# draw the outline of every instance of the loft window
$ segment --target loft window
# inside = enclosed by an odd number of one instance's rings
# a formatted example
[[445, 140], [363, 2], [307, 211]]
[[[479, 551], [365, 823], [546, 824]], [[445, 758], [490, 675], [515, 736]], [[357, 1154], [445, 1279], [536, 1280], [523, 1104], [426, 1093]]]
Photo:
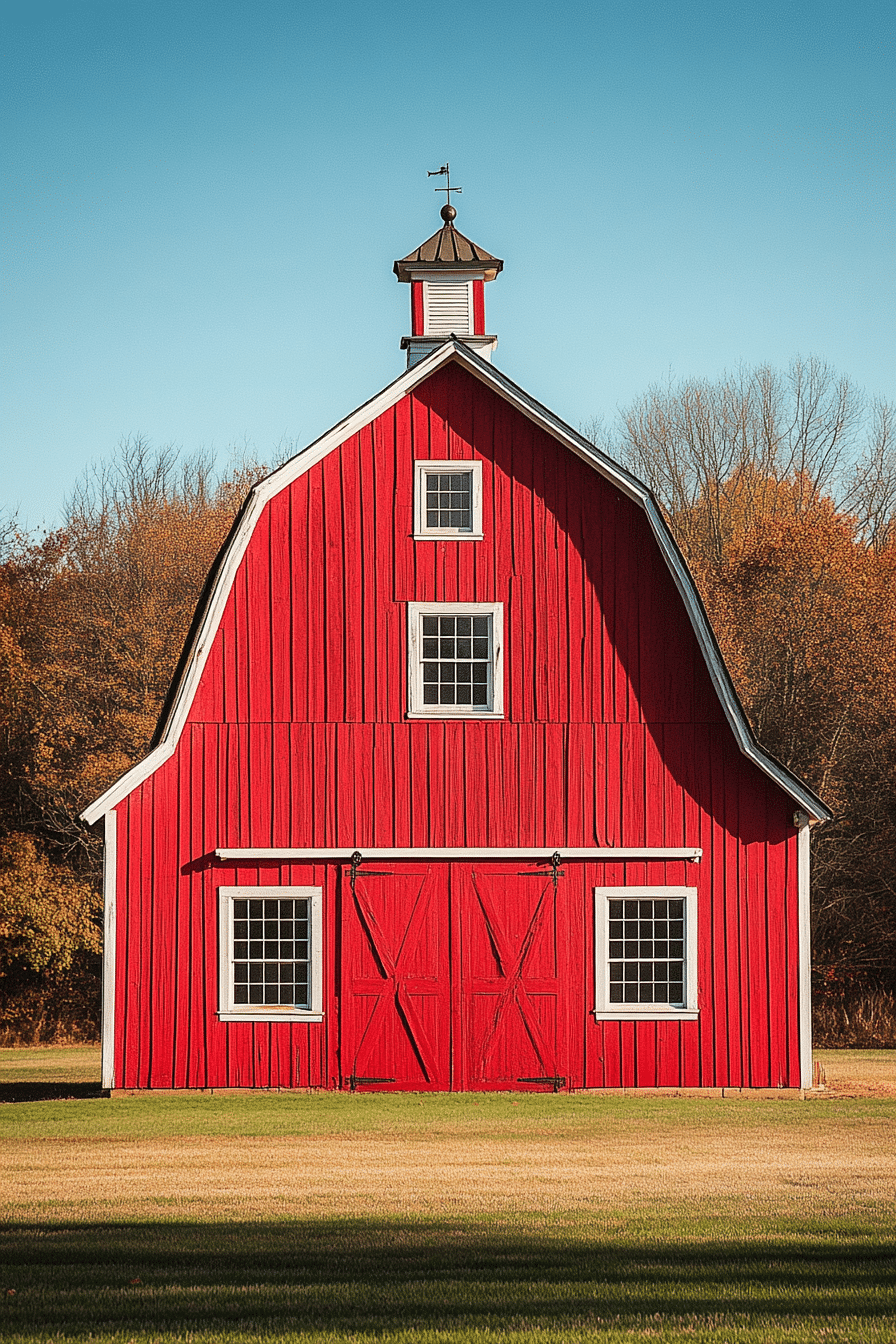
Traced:
[[482, 462], [467, 460], [425, 460], [415, 462], [414, 536], [421, 540], [435, 537], [474, 540], [482, 540]]
[[409, 714], [445, 717], [499, 716], [503, 713], [502, 658], [503, 608], [500, 604], [409, 604]]
[[471, 705], [479, 709], [487, 709], [490, 698], [489, 686], [492, 658], [492, 624], [490, 615], [472, 616], [449, 616], [432, 614], [422, 616], [422, 649], [423, 705]]
[[455, 528], [461, 531], [472, 531], [472, 473], [467, 471], [452, 473], [427, 471], [425, 475], [425, 524], [427, 528]]
[[696, 889], [676, 887], [613, 888], [595, 889], [596, 1017], [601, 1018], [652, 1018], [696, 1016]]
[[240, 1020], [319, 1019], [322, 1013], [320, 923], [321, 889], [305, 887], [244, 887], [219, 889], [220, 993], [219, 1013], [223, 1017]]

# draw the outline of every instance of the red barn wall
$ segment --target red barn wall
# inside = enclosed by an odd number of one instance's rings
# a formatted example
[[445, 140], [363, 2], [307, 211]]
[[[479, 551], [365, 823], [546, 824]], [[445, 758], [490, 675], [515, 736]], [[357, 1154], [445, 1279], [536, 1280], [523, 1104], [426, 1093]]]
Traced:
[[[711, 684], [686, 613], [641, 508], [457, 365], [448, 365], [276, 496], [265, 508], [244, 556], [176, 753], [118, 807], [117, 1086], [331, 1086], [340, 1078], [336, 959], [339, 864], [220, 865], [208, 856], [218, 847], [703, 847], [703, 863], [567, 863], [563, 901], [572, 950], [565, 1046], [572, 1086], [798, 1086], [796, 837], [792, 801], [739, 752]], [[217, 887], [253, 883], [322, 885], [326, 915], [325, 1020], [319, 1024], [220, 1023], [217, 1018]], [[695, 884], [699, 890], [699, 1022], [596, 1023], [590, 1013], [593, 976], [592, 887], [618, 884]], [[406, 720], [408, 601], [503, 601], [505, 612], [505, 718], [501, 720]], [[413, 540], [413, 462], [426, 457], [482, 460], [484, 541]]]

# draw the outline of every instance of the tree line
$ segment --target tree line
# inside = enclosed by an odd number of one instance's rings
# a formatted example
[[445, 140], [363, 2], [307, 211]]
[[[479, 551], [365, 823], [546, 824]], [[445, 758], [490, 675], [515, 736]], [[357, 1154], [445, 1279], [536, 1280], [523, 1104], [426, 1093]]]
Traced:
[[[814, 971], [821, 1017], [833, 1003], [848, 1020], [849, 1001], [865, 995], [891, 1005], [896, 983], [896, 410], [886, 402], [870, 402], [821, 360], [796, 361], [786, 370], [746, 367], [715, 381], [689, 379], [650, 388], [609, 427], [593, 422], [582, 431], [651, 486], [694, 576], [748, 716], [763, 747], [817, 790], [836, 815], [833, 822], [815, 829], [813, 852]], [[93, 1038], [97, 1029], [101, 932], [100, 841], [77, 817], [84, 805], [145, 754], [205, 576], [248, 489], [265, 468], [246, 461], [218, 478], [205, 458], [187, 459], [137, 438], [123, 444], [113, 462], [89, 472], [74, 489], [59, 528], [41, 538], [25, 534], [7, 517], [0, 539], [0, 1039]], [[866, 1031], [866, 1039], [896, 1044], [893, 1016]]]

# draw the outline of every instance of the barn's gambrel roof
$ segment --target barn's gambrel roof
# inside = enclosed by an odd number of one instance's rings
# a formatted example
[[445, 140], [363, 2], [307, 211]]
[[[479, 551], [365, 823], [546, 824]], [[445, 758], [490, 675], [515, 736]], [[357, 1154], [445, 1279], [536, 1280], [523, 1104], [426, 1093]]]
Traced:
[[450, 337], [428, 355], [313, 443], [253, 487], [239, 513], [209, 575], [148, 754], [83, 811], [82, 818], [89, 823], [96, 822], [172, 756], [184, 726], [236, 574], [258, 520], [268, 501], [447, 363], [455, 361], [585, 462], [645, 510], [658, 545], [684, 602], [716, 692], [741, 751], [781, 787], [812, 820], [825, 821], [833, 816], [819, 798], [801, 781], [760, 747], [747, 721], [688, 567], [655, 501], [647, 487], [465, 345], [460, 338]]

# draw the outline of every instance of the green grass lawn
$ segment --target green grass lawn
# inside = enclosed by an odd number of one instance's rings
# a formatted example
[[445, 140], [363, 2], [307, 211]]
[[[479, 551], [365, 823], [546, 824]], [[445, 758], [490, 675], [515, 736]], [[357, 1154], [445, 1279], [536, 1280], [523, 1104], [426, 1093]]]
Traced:
[[41, 1082], [93, 1082], [100, 1084], [100, 1050], [98, 1046], [42, 1046], [22, 1048], [0, 1048], [0, 1083]]
[[[648, 1098], [489, 1094], [450, 1096], [251, 1094], [40, 1101], [0, 1105], [0, 1342], [62, 1340], [122, 1344], [169, 1340], [205, 1344], [263, 1340], [350, 1344], [651, 1340], [733, 1342], [896, 1340], [896, 1099], [831, 1095], [811, 1100]], [[96, 1052], [0, 1052], [0, 1081], [59, 1081], [59, 1069], [88, 1083]], [[886, 1052], [870, 1052], [869, 1073], [890, 1067]]]
[[654, 1339], [700, 1341], [893, 1341], [896, 1318], [891, 1228], [883, 1222], [787, 1223], [749, 1219], [738, 1223], [673, 1208], [651, 1218], [522, 1215], [495, 1222], [472, 1217], [289, 1221], [216, 1224], [138, 1223], [8, 1228], [2, 1249], [7, 1286], [0, 1331], [9, 1340], [223, 1341], [278, 1340], [325, 1341], [521, 1341]]

